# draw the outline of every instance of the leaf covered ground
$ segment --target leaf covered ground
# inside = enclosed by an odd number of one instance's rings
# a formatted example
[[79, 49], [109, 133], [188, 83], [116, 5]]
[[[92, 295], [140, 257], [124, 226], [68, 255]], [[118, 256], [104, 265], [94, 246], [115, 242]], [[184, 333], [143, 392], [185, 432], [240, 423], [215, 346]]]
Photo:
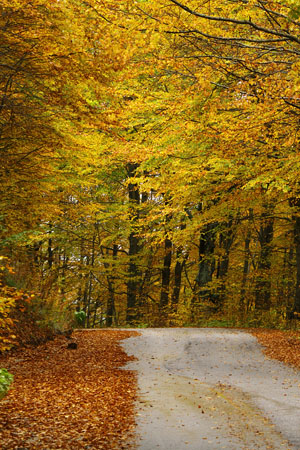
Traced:
[[249, 330], [258, 340], [264, 347], [264, 352], [267, 357], [278, 360], [284, 363], [300, 369], [300, 331], [287, 331], [264, 329], [253, 329]]
[[0, 367], [6, 367], [14, 376], [14, 383], [7, 396], [0, 403], [0, 434], [1, 450], [35, 450], [62, 449], [66, 450], [123, 449], [132, 448], [132, 436], [135, 422], [133, 408], [136, 392], [136, 381], [134, 372], [122, 370], [121, 366], [133, 358], [128, 357], [119, 345], [119, 341], [138, 333], [129, 331], [113, 330], [100, 330], [89, 332], [82, 331], [73, 332], [72, 340], [78, 344], [77, 349], [67, 349], [69, 340], [62, 336], [38, 347], [21, 349], [14, 353], [0, 358]]

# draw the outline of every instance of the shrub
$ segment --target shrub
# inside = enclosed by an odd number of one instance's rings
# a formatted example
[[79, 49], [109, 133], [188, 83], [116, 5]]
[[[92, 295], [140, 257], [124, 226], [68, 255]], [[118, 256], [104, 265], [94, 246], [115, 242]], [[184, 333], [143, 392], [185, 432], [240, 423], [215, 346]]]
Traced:
[[6, 369], [0, 369], [0, 400], [6, 395], [13, 380], [13, 375], [9, 373]]

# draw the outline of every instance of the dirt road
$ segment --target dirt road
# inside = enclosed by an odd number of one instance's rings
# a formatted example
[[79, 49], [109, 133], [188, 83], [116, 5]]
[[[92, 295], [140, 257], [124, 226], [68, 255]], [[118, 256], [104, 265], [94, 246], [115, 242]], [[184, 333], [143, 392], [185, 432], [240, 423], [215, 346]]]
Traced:
[[137, 420], [138, 450], [162, 449], [167, 450], [216, 450], [220, 449], [235, 450], [300, 450], [300, 372], [273, 360], [267, 360], [255, 338], [244, 331], [216, 329], [146, 329], [141, 331], [141, 335], [124, 341], [123, 345], [128, 354], [136, 356], [138, 361], [130, 363], [127, 368], [138, 372], [139, 400], [136, 406], [137, 412]]

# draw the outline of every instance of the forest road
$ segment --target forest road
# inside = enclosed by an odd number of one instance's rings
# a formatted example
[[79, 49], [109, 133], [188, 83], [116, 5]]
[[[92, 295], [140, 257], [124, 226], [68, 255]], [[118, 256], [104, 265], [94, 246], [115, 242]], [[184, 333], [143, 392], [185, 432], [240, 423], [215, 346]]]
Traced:
[[216, 450], [220, 449], [235, 450], [300, 450], [300, 372], [273, 360], [266, 359], [256, 338], [244, 331], [227, 329], [167, 328], [141, 330], [141, 336], [129, 338], [122, 343], [126, 352], [139, 359], [128, 364], [125, 369], [136, 370], [138, 377], [139, 396], [136, 406], [137, 430], [137, 449], [142, 450]]

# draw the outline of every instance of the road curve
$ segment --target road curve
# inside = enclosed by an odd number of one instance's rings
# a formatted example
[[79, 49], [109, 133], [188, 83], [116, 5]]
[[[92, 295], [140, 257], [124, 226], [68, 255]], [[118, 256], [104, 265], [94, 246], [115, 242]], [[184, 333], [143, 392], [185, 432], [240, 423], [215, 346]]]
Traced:
[[137, 417], [137, 450], [216, 450], [220, 449], [233, 450], [300, 450], [300, 372], [273, 360], [269, 360], [263, 355], [261, 346], [253, 336], [243, 331], [225, 329], [167, 328], [139, 330], [142, 336], [126, 339], [122, 344], [127, 353], [139, 359], [128, 364], [125, 369], [137, 371], [138, 376], [139, 398], [136, 405]]

